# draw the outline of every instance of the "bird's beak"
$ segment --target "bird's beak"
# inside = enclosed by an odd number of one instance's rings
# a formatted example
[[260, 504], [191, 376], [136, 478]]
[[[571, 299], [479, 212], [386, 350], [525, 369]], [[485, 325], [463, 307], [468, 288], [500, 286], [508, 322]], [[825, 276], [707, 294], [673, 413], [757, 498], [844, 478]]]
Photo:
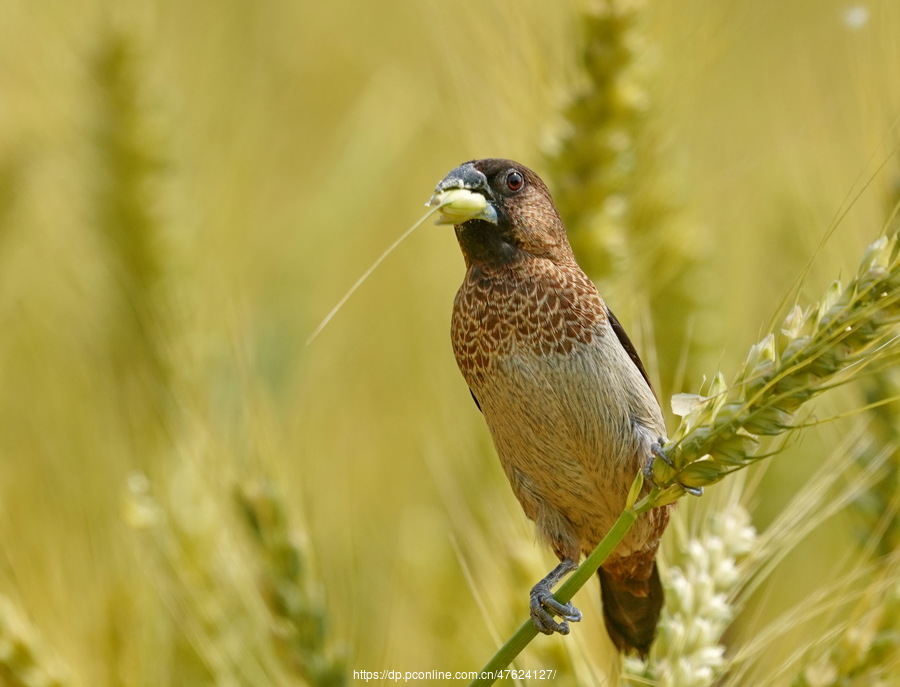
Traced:
[[458, 225], [473, 219], [479, 219], [497, 224], [498, 214], [493, 202], [493, 197], [485, 175], [471, 163], [466, 163], [454, 169], [438, 184], [432, 197], [426, 205], [439, 208], [441, 214], [434, 224], [449, 224]]

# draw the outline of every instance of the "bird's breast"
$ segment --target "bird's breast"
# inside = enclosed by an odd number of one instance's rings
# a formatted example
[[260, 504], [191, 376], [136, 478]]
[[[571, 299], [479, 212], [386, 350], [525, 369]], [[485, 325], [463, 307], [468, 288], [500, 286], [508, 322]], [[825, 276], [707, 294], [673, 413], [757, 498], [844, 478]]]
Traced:
[[454, 351], [459, 367], [470, 386], [476, 386], [494, 371], [499, 360], [512, 356], [547, 357], [570, 354], [577, 345], [591, 342], [606, 319], [605, 306], [592, 282], [579, 269], [567, 270], [546, 261], [533, 261], [528, 263], [491, 269], [471, 265], [457, 295], [454, 307], [451, 330]]

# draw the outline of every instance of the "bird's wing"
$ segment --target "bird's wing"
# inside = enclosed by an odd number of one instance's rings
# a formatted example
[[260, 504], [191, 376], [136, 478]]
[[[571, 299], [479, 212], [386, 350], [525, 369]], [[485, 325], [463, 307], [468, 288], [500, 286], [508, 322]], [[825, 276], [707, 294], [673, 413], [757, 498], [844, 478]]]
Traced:
[[480, 403], [474, 393], [475, 392], [470, 389], [470, 393], [477, 407], [478, 407], [479, 411], [481, 411], [481, 408]]
[[621, 324], [610, 309], [607, 306], [606, 312], [609, 322], [619, 341], [644, 378], [651, 390], [655, 394], [647, 372], [633, 344]]

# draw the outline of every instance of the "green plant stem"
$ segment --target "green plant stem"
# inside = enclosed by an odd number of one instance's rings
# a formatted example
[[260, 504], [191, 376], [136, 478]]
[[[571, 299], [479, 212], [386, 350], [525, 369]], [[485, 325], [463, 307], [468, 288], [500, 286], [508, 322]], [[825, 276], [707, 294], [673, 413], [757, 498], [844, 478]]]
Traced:
[[[567, 603], [582, 586], [590, 579], [619, 543], [641, 513], [649, 508], [641, 508], [629, 507], [624, 510], [608, 533], [579, 567], [560, 587], [554, 596], [560, 602]], [[501, 676], [500, 672], [508, 666], [534, 638], [539, 633], [529, 618], [517, 631], [497, 652], [483, 668], [479, 677], [470, 683], [470, 687], [491, 685]]]

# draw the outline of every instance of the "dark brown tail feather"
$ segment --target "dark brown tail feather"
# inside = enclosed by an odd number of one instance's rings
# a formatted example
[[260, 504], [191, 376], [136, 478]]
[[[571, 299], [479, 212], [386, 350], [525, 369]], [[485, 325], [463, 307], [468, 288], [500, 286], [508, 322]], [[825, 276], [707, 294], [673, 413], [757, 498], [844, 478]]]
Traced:
[[642, 658], [646, 656], [652, 643], [664, 600], [664, 594], [659, 578], [656, 562], [654, 561], [650, 577], [646, 581], [620, 580], [613, 577], [601, 567], [598, 571], [605, 624], [610, 637], [619, 650], [625, 652], [636, 650]]

